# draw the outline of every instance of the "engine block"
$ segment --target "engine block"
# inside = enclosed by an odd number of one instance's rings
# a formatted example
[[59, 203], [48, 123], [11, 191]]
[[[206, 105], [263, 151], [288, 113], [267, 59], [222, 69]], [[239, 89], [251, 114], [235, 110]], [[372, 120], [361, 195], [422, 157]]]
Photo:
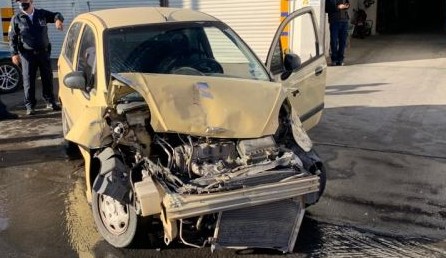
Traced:
[[174, 155], [174, 163], [179, 170], [183, 172], [191, 171], [198, 176], [203, 176], [210, 173], [212, 174], [217, 173], [233, 165], [237, 157], [236, 147], [234, 142], [226, 141], [227, 142], [207, 143], [202, 143], [194, 144], [192, 148], [190, 145], [183, 145], [175, 148]]

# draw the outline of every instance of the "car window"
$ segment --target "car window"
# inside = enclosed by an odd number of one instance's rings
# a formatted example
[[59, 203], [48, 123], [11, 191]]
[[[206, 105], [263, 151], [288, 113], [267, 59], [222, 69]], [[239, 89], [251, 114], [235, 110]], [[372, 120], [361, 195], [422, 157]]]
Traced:
[[264, 67], [256, 57], [242, 41], [234, 33], [221, 23], [204, 22], [202, 23], [188, 23], [147, 26], [114, 29], [107, 31], [105, 38], [107, 51], [106, 57], [108, 73], [131, 72], [156, 73], [166, 74], [173, 73], [193, 75], [219, 76], [263, 80], [270, 80], [269, 76]]
[[88, 91], [96, 87], [96, 47], [95, 38], [93, 30], [89, 26], [85, 26], [81, 39], [79, 47], [77, 68], [75, 69], [78, 71], [83, 71], [86, 79], [87, 91]]
[[284, 72], [284, 66], [283, 61], [284, 53], [281, 51], [283, 50], [282, 45], [280, 40], [274, 49], [271, 61], [271, 72], [274, 74], [278, 74]]
[[67, 35], [65, 43], [64, 50], [63, 54], [71, 64], [73, 64], [74, 54], [75, 48], [82, 24], [78, 22], [77, 22], [72, 25], [67, 33]]
[[223, 31], [214, 27], [209, 27], [204, 29], [211, 48], [214, 58], [222, 64], [227, 74], [230, 74], [235, 77], [248, 78], [264, 80], [268, 79], [267, 75], [263, 72], [263, 68], [259, 63], [255, 61], [253, 57], [244, 53], [247, 51], [241, 43], [234, 40], [234, 38], [229, 36], [231, 32], [229, 31]]
[[324, 52], [317, 48], [319, 45], [317, 41], [316, 31], [313, 25], [312, 17], [310, 13], [305, 13], [296, 17], [287, 23], [283, 28], [280, 35], [280, 39], [278, 39], [272, 50], [270, 69], [273, 75], [282, 74], [285, 70], [284, 63], [284, 58], [286, 54], [294, 54], [298, 56], [302, 67], [308, 64], [322, 53]]
[[317, 56], [318, 51], [317, 50], [316, 33], [313, 29], [313, 22], [310, 14], [307, 13], [291, 21], [288, 26], [289, 28], [289, 40], [288, 47], [284, 49], [284, 54], [290, 53], [297, 54], [300, 58], [303, 65], [313, 58]]

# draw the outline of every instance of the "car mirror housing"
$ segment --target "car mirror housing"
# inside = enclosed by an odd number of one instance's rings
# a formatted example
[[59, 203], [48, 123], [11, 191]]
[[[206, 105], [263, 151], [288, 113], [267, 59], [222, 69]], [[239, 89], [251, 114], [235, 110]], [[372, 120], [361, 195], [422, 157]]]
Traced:
[[284, 65], [285, 71], [281, 74], [281, 78], [282, 80], [286, 80], [294, 71], [300, 68], [301, 64], [301, 60], [299, 56], [295, 54], [286, 54], [284, 58]]
[[284, 58], [284, 65], [285, 71], [289, 71], [290, 72], [294, 71], [299, 68], [300, 68], [301, 64], [301, 60], [299, 56], [296, 54], [286, 54]]
[[86, 88], [86, 80], [84, 74], [84, 72], [80, 71], [73, 71], [75, 72], [68, 73], [64, 78], [64, 85], [69, 88], [74, 89], [78, 89], [85, 90]]

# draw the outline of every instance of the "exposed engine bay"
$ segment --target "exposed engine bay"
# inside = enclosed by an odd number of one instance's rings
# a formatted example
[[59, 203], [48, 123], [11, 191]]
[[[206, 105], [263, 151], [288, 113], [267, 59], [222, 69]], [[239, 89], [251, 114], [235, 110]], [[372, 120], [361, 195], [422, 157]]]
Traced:
[[[264, 173], [270, 174], [272, 170], [290, 176], [291, 174], [298, 175], [305, 172], [302, 161], [294, 151], [289, 149], [286, 142], [277, 143], [273, 136], [267, 136], [256, 139], [224, 139], [200, 137], [178, 134], [152, 134], [147, 130], [150, 116], [145, 102], [132, 102], [118, 104], [115, 112], [109, 109], [108, 118], [112, 133], [114, 147], [122, 146], [129, 147], [128, 151], [134, 155], [134, 164], [139, 163], [146, 167], [154, 176], [166, 179], [170, 190], [188, 194], [220, 191], [233, 189], [237, 185], [228, 183]], [[287, 142], [291, 139], [281, 139]]]
[[[130, 94], [118, 102], [114, 109], [108, 109], [105, 118], [110, 128], [111, 145], [95, 155], [102, 167], [92, 189], [99, 194], [110, 197], [123, 205], [132, 205], [139, 216], [160, 216], [164, 226], [164, 240], [167, 245], [178, 235], [183, 243], [196, 247], [200, 247], [218, 238], [216, 232], [214, 237], [209, 236], [199, 245], [190, 243], [183, 238], [183, 227], [193, 219], [193, 226], [201, 223], [210, 224], [206, 228], [218, 228], [221, 223], [231, 225], [235, 223], [223, 220], [222, 211], [239, 207], [248, 207], [252, 205], [240, 204], [229, 199], [224, 201], [211, 199], [208, 204], [204, 201], [206, 208], [196, 208], [194, 202], [187, 211], [175, 212], [178, 207], [190, 205], [181, 196], [209, 195], [228, 192], [240, 192], [236, 198], [254, 199], [258, 190], [246, 190], [252, 187], [261, 187], [268, 184], [286, 184], [295, 179], [313, 176], [321, 172], [321, 163], [316, 154], [303, 151], [293, 138], [292, 124], [285, 106], [279, 119], [281, 124], [276, 134], [254, 139], [233, 139], [197, 136], [175, 133], [156, 133], [151, 130], [149, 109], [145, 101], [141, 101], [137, 94]], [[305, 204], [314, 204], [320, 196], [320, 189], [312, 187], [302, 187], [299, 193], [307, 193], [310, 197], [305, 200], [296, 198], [297, 204], [284, 203], [285, 207], [298, 207], [303, 211]], [[298, 216], [290, 221], [290, 224], [282, 227], [292, 229], [300, 224]], [[277, 187], [286, 193], [297, 190], [291, 185], [286, 188]], [[225, 231], [221, 231], [220, 241], [224, 242]], [[266, 199], [251, 203], [267, 204]], [[289, 251], [290, 246], [278, 248], [284, 251]], [[227, 240], [234, 237], [230, 234], [226, 234]], [[259, 205], [259, 209], [269, 209]], [[277, 199], [283, 203], [283, 197]], [[179, 230], [175, 224], [179, 222]], [[257, 214], [255, 210], [248, 211]], [[193, 230], [199, 230], [197, 225]]]

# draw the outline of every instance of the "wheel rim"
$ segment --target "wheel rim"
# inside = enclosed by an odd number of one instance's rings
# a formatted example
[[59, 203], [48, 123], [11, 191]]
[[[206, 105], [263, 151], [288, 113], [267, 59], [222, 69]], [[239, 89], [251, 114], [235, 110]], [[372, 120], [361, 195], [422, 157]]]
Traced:
[[8, 64], [5, 64], [0, 66], [0, 90], [6, 91], [14, 89], [18, 84], [20, 80], [20, 76], [19, 72], [17, 68], [13, 66]]
[[104, 195], [99, 195], [99, 211], [101, 219], [106, 229], [111, 233], [115, 235], [120, 235], [126, 232], [129, 224], [129, 218], [130, 218], [129, 214], [128, 205], [123, 205], [114, 199], [108, 196]]

